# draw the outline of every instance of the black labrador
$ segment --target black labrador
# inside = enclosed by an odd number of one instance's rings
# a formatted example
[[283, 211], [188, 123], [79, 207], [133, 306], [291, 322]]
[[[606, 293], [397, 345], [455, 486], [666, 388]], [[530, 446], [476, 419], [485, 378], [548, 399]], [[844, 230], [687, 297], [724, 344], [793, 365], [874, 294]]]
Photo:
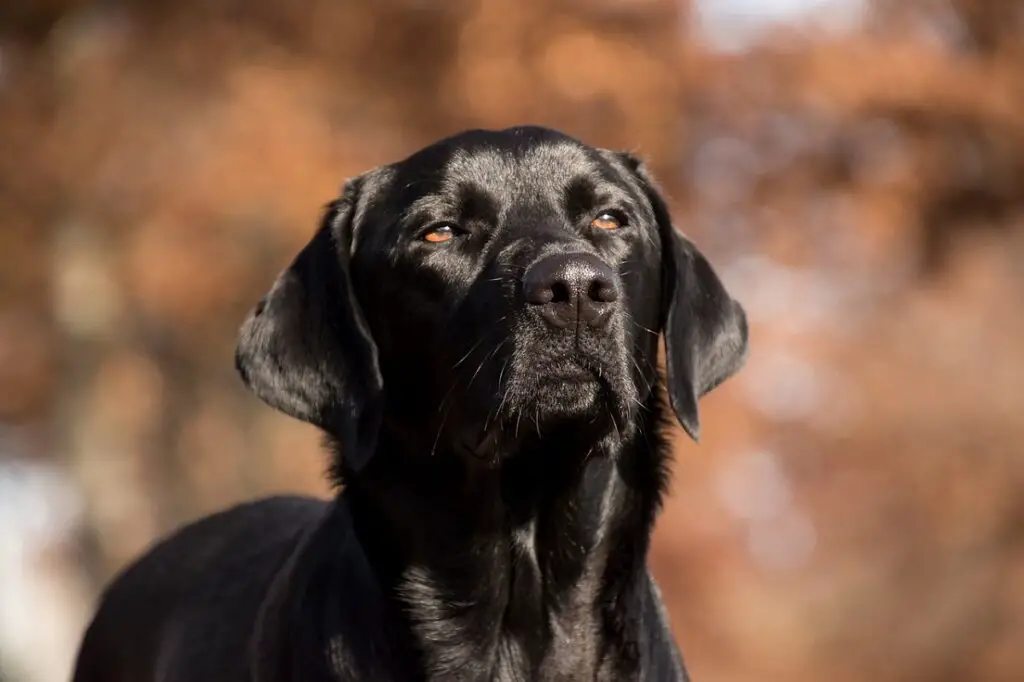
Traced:
[[[593, 148], [551, 129], [520, 126], [503, 131], [466, 131], [351, 180], [327, 210], [320, 229], [243, 323], [235, 362], [246, 385], [269, 406], [322, 428], [335, 455], [332, 472], [342, 489], [332, 502], [284, 496], [248, 503], [192, 523], [150, 550], [108, 587], [79, 652], [75, 682], [498, 680], [687, 680], [686, 673], [646, 560], [652, 528], [667, 480], [664, 386], [673, 412], [692, 438], [699, 436], [698, 399], [741, 368], [747, 351], [746, 315], [693, 244], [674, 230], [665, 203], [638, 159], [630, 154]], [[656, 368], [661, 334], [666, 341], [667, 379]]]

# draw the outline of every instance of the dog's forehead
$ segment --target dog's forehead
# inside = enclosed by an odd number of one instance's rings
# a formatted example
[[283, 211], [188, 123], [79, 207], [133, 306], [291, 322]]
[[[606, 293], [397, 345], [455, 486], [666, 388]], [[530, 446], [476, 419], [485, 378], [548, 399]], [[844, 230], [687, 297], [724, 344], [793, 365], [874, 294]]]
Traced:
[[466, 188], [470, 187], [501, 202], [516, 202], [520, 200], [535, 200], [544, 196], [553, 196], [581, 177], [614, 183], [621, 178], [607, 154], [563, 133], [542, 127], [523, 126], [502, 130], [469, 130], [434, 143], [396, 164], [400, 203], [407, 205], [427, 195], [453, 195]]
[[406, 229], [412, 216], [437, 214], [458, 215], [469, 202], [500, 220], [518, 207], [528, 207], [532, 210], [557, 207], [582, 191], [607, 199], [616, 198], [643, 206], [643, 196], [631, 181], [629, 171], [616, 160], [614, 153], [589, 146], [569, 136], [544, 128], [522, 127], [498, 131], [476, 130], [461, 133], [428, 146], [400, 161], [379, 169], [377, 186], [383, 189], [372, 203], [373, 221], [380, 229], [357, 228], [354, 242], [362, 243], [373, 232], [376, 244], [383, 245]]
[[549, 190], [563, 187], [579, 175], [594, 174], [600, 167], [595, 151], [569, 141], [546, 141], [527, 145], [502, 147], [477, 145], [455, 149], [443, 171], [444, 185], [460, 185], [471, 183], [486, 192], [496, 195], [506, 195], [526, 192], [533, 196], [540, 190]]

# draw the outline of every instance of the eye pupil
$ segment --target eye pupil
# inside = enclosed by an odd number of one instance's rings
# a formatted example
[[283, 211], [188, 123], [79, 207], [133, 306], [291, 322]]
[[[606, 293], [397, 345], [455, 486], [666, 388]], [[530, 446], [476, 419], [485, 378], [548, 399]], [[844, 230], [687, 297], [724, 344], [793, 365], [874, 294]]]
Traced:
[[447, 224], [434, 227], [424, 234], [423, 239], [426, 241], [433, 243], [439, 243], [448, 241], [454, 237], [455, 232], [452, 226]]
[[592, 228], [604, 230], [612, 230], [620, 228], [623, 224], [621, 220], [614, 215], [606, 212], [599, 215], [590, 223]]

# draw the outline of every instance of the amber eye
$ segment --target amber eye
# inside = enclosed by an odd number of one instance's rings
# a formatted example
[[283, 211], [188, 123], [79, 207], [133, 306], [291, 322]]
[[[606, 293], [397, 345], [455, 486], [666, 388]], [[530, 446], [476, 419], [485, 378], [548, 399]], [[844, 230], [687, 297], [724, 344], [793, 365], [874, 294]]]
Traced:
[[590, 225], [593, 228], [603, 230], [614, 230], [622, 227], [623, 223], [616, 215], [608, 212], [604, 212], [594, 219]]
[[451, 240], [456, 234], [454, 227], [448, 224], [442, 224], [434, 227], [423, 234], [422, 239], [431, 243], [442, 243]]

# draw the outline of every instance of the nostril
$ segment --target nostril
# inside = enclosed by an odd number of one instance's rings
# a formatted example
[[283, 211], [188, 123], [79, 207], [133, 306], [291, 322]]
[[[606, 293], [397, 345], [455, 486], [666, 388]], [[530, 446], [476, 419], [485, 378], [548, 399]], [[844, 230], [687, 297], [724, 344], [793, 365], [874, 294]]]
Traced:
[[551, 296], [548, 302], [555, 303], [562, 303], [571, 302], [572, 296], [569, 284], [563, 280], [557, 280], [552, 283], [550, 288]]
[[597, 278], [591, 282], [588, 292], [588, 296], [592, 301], [602, 303], [610, 303], [616, 301], [618, 297], [618, 292], [612, 281], [602, 278]]

